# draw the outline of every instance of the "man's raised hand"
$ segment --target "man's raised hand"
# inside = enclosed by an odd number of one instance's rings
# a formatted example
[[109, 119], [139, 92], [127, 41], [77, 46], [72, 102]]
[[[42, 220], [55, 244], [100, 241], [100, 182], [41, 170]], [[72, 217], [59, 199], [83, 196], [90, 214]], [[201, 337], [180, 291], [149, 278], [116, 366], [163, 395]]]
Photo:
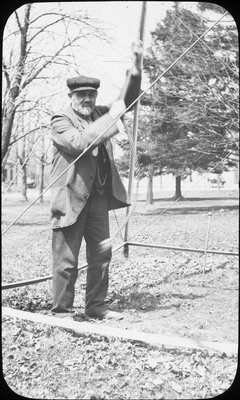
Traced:
[[114, 120], [118, 117], [125, 111], [126, 107], [125, 102], [122, 100], [117, 100], [115, 101], [114, 101], [109, 111], [109, 112], [111, 116]]
[[143, 53], [143, 46], [141, 41], [140, 41], [132, 43], [131, 49], [133, 65], [132, 70], [132, 74], [134, 74], [134, 75], [139, 73], [141, 69], [141, 61]]

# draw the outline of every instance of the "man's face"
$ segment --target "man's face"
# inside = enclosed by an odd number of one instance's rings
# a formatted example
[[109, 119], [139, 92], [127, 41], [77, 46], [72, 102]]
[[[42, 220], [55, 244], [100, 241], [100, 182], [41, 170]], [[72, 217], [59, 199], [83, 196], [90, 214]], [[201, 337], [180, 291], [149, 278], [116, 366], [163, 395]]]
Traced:
[[77, 111], [80, 115], [85, 116], [90, 116], [95, 106], [96, 99], [97, 95], [97, 91], [91, 90], [82, 90], [84, 91], [74, 92], [73, 93], [71, 97], [73, 109]]

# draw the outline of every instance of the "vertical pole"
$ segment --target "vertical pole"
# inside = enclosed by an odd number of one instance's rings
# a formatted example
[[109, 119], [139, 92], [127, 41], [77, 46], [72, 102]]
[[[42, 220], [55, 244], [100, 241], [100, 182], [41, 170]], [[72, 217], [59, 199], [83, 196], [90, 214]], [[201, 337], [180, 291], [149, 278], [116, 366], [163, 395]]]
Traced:
[[210, 225], [212, 214], [213, 213], [209, 212], [208, 217], [208, 223], [206, 235], [205, 249], [204, 256], [204, 260], [202, 274], [202, 287], [204, 284], [204, 276], [206, 265], [207, 253], [208, 245], [209, 233]]
[[[132, 195], [134, 180], [134, 167], [135, 159], [137, 151], [137, 136], [138, 126], [139, 110], [140, 102], [139, 99], [136, 103], [134, 110], [133, 134], [133, 147], [132, 151], [130, 155], [130, 169], [129, 173], [128, 192], [128, 196], [131, 204], [132, 199]], [[144, 30], [145, 26], [146, 6], [146, 1], [143, 1], [142, 4], [141, 16], [139, 34], [139, 39], [142, 43], [143, 47]], [[126, 243], [124, 246], [124, 256], [127, 257], [129, 256], [129, 247], [127, 243], [128, 239], [129, 223], [128, 219], [125, 227], [124, 240]], [[126, 217], [128, 217], [130, 211], [130, 207], [127, 207], [126, 213]], [[143, 56], [139, 61], [140, 66], [142, 69], [143, 60]]]

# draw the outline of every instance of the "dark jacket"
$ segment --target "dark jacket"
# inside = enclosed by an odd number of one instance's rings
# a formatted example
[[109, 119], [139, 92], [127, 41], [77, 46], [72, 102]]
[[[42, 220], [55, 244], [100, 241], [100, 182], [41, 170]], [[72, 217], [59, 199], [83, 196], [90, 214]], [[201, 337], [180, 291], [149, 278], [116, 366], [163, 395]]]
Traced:
[[[52, 168], [50, 178], [50, 185], [59, 175], [64, 174], [51, 186], [51, 223], [52, 229], [67, 227], [75, 223], [88, 199], [91, 192], [96, 172], [97, 162], [97, 158], [90, 149], [64, 173], [63, 172], [89, 145], [88, 140], [85, 130], [89, 124], [83, 119], [73, 110], [70, 105], [52, 117], [51, 121], [53, 145], [53, 157]], [[127, 194], [116, 167], [114, 160], [111, 141], [107, 139], [104, 143], [109, 157], [111, 172], [110, 170], [109, 206], [109, 210], [124, 207], [129, 205]], [[92, 114], [92, 118], [99, 134], [105, 130], [113, 121], [108, 111], [108, 107], [96, 106]], [[126, 96], [125, 102], [127, 107], [138, 96], [140, 85], [140, 78], [136, 81], [136, 77], [129, 83], [129, 89]], [[118, 128], [114, 124], [110, 131], [117, 134]]]

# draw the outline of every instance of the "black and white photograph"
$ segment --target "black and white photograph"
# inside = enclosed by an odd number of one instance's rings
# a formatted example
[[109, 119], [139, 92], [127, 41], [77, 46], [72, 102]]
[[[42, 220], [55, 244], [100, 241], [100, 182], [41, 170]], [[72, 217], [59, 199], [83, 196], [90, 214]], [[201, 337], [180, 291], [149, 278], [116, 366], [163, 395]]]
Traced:
[[238, 380], [239, 292], [239, 41], [236, 15], [226, 5], [208, 2], [168, 1], [48, 1], [17, 4], [2, 22], [2, 204], [1, 259], [2, 316], [1, 320], [2, 392], [5, 398], [101, 400], [160, 400], [210, 399], [222, 395], [226, 398], [237, 398]]

